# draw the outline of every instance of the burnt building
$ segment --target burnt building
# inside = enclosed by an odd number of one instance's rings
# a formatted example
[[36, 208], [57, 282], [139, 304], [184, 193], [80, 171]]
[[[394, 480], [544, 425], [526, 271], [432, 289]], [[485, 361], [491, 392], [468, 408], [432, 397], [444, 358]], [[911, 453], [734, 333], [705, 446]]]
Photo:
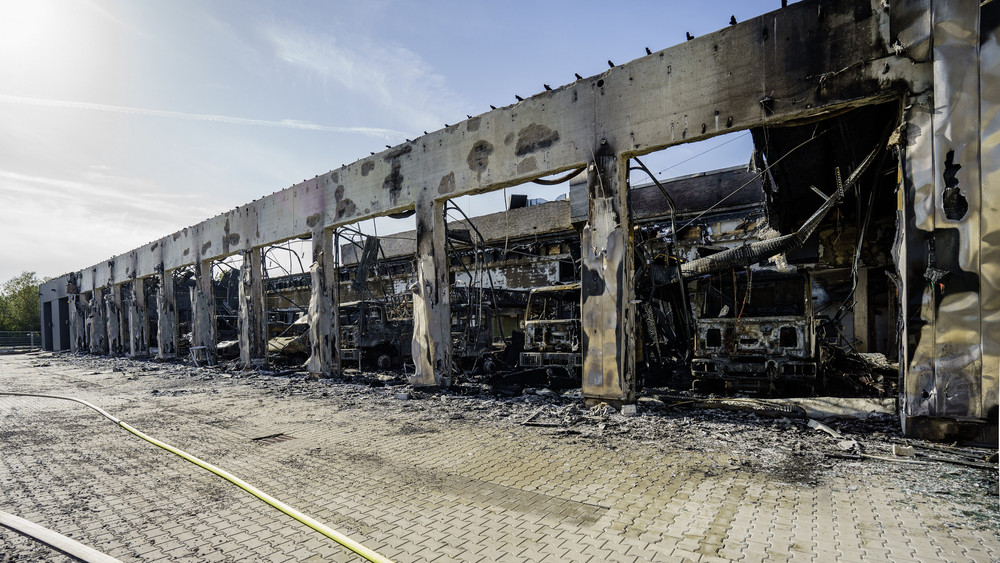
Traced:
[[[789, 263], [831, 263], [809, 274], [837, 285], [846, 280], [877, 321], [853, 323], [854, 336], [864, 346], [896, 350], [899, 361], [901, 421], [908, 435], [996, 442], [998, 376], [1000, 372], [1000, 240], [996, 234], [998, 154], [998, 6], [997, 2], [925, 0], [903, 2], [806, 0], [638, 59], [446, 127], [293, 186], [94, 265], [77, 269], [43, 286], [43, 325], [68, 323], [69, 335], [46, 333], [45, 348], [81, 350], [144, 353], [149, 349], [147, 290], [156, 278], [157, 348], [160, 356], [176, 355], [177, 315], [172, 272], [192, 267], [191, 344], [212, 356], [217, 336], [211, 262], [236, 253], [243, 257], [237, 312], [242, 359], [248, 363], [265, 354], [261, 249], [285, 240], [306, 237], [312, 242], [309, 314], [310, 370], [321, 375], [339, 371], [339, 284], [333, 233], [340, 228], [376, 216], [414, 213], [416, 221], [412, 351], [413, 384], [447, 386], [451, 384], [451, 264], [444, 209], [457, 196], [493, 191], [566, 172], [585, 174], [586, 205], [570, 215], [582, 219], [580, 255], [582, 387], [586, 400], [628, 403], [636, 400], [637, 322], [637, 205], [630, 195], [628, 176], [633, 159], [671, 146], [747, 129], [753, 133], [757, 167], [768, 170], [765, 206], [774, 236], [725, 250], [703, 248], [695, 259], [665, 258], [663, 282], [748, 269], [781, 253]], [[834, 294], [831, 305], [850, 300]]]

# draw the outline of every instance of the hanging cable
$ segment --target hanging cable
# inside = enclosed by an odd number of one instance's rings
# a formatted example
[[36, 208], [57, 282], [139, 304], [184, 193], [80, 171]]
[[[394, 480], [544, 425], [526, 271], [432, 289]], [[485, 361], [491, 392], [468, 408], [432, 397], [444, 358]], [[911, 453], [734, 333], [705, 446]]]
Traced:
[[818, 132], [814, 132], [812, 136], [790, 150], [773, 162], [768, 164], [765, 168], [754, 175], [754, 177], [738, 187], [730, 193], [698, 214], [682, 226], [682, 229], [689, 226], [713, 209], [717, 207], [744, 188], [757, 180], [780, 162], [804, 146], [826, 133], [829, 129]]
[[565, 175], [551, 180], [539, 178], [531, 181], [533, 183], [548, 186], [552, 186], [561, 184], [575, 177], [586, 169], [586, 165], [585, 165], [571, 171]]
[[670, 254], [675, 257], [675, 263], [678, 289], [680, 293], [681, 305], [681, 319], [683, 323], [685, 341], [689, 340], [691, 336], [690, 331], [690, 314], [686, 283], [681, 272], [680, 259], [675, 249], [676, 242], [678, 235], [676, 223], [676, 205], [666, 188], [662, 185], [644, 164], [637, 158], [633, 158], [640, 170], [646, 173], [660, 191], [668, 205], [670, 211], [671, 231]]
[[746, 130], [743, 134], [712, 147], [704, 151], [672, 165], [658, 172], [657, 175], [662, 174], [667, 171], [695, 159], [735, 141], [743, 138], [750, 134], [750, 132]]

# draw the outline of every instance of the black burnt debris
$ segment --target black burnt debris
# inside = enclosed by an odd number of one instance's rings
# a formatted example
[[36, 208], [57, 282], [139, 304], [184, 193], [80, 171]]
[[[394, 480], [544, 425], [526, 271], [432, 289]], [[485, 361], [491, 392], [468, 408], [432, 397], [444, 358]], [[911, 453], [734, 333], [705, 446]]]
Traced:
[[812, 487], [838, 478], [879, 478], [894, 487], [942, 498], [961, 499], [968, 514], [955, 515], [954, 522], [1000, 529], [1000, 510], [997, 501], [997, 461], [995, 448], [958, 447], [905, 438], [900, 431], [897, 417], [884, 402], [814, 401], [709, 398], [688, 392], [649, 389], [639, 399], [634, 409], [624, 412], [605, 404], [584, 408], [579, 389], [513, 386], [498, 388], [471, 378], [458, 378], [452, 388], [431, 390], [409, 386], [403, 371], [347, 369], [337, 377], [315, 380], [301, 370], [243, 369], [236, 361], [195, 368], [190, 362], [138, 360], [87, 355], [36, 354], [36, 365], [69, 367], [90, 373], [111, 373], [125, 380], [146, 381], [150, 397], [211, 393], [213, 386], [245, 386], [259, 394], [322, 402], [337, 410], [366, 409], [414, 428], [432, 428], [439, 425], [484, 425], [532, 435], [537, 440], [567, 440], [610, 452], [638, 443], [656, 446], [665, 456], [688, 452], [710, 454], [719, 464], [714, 470], [757, 473], [790, 486]]

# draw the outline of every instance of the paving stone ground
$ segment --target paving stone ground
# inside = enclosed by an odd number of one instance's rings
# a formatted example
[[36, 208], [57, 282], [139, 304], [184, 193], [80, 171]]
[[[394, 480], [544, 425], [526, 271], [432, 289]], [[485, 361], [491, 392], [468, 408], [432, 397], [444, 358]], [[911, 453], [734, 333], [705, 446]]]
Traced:
[[[0, 356], [0, 390], [71, 395], [97, 404], [140, 430], [220, 466], [396, 561], [817, 561], [979, 562], [1000, 560], [1000, 538], [994, 514], [983, 514], [966, 498], [946, 498], [900, 485], [891, 472], [920, 471], [923, 466], [898, 465], [893, 471], [785, 479], [730, 463], [724, 443], [715, 451], [698, 451], [659, 443], [595, 444], [549, 427], [483, 424], [456, 414], [439, 417], [427, 405], [450, 399], [430, 395], [419, 400], [394, 401], [391, 388], [359, 396], [350, 402], [333, 400], [343, 385], [313, 393], [277, 392], [218, 375], [181, 378], [86, 363], [67, 355]], [[358, 561], [357, 556], [202, 469], [138, 439], [85, 407], [64, 401], [0, 396], [0, 509], [59, 532], [124, 561]], [[0, 527], [0, 562], [69, 560], [9, 530]], [[996, 491], [980, 490], [972, 494], [989, 497], [996, 504]]]

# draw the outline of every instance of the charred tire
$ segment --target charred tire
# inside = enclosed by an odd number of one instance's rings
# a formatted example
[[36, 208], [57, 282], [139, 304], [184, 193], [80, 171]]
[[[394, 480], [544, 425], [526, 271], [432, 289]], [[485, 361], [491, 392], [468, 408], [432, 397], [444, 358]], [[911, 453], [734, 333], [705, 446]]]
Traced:
[[386, 370], [391, 368], [392, 364], [392, 357], [388, 354], [380, 354], [377, 359], [377, 365], [379, 369]]

